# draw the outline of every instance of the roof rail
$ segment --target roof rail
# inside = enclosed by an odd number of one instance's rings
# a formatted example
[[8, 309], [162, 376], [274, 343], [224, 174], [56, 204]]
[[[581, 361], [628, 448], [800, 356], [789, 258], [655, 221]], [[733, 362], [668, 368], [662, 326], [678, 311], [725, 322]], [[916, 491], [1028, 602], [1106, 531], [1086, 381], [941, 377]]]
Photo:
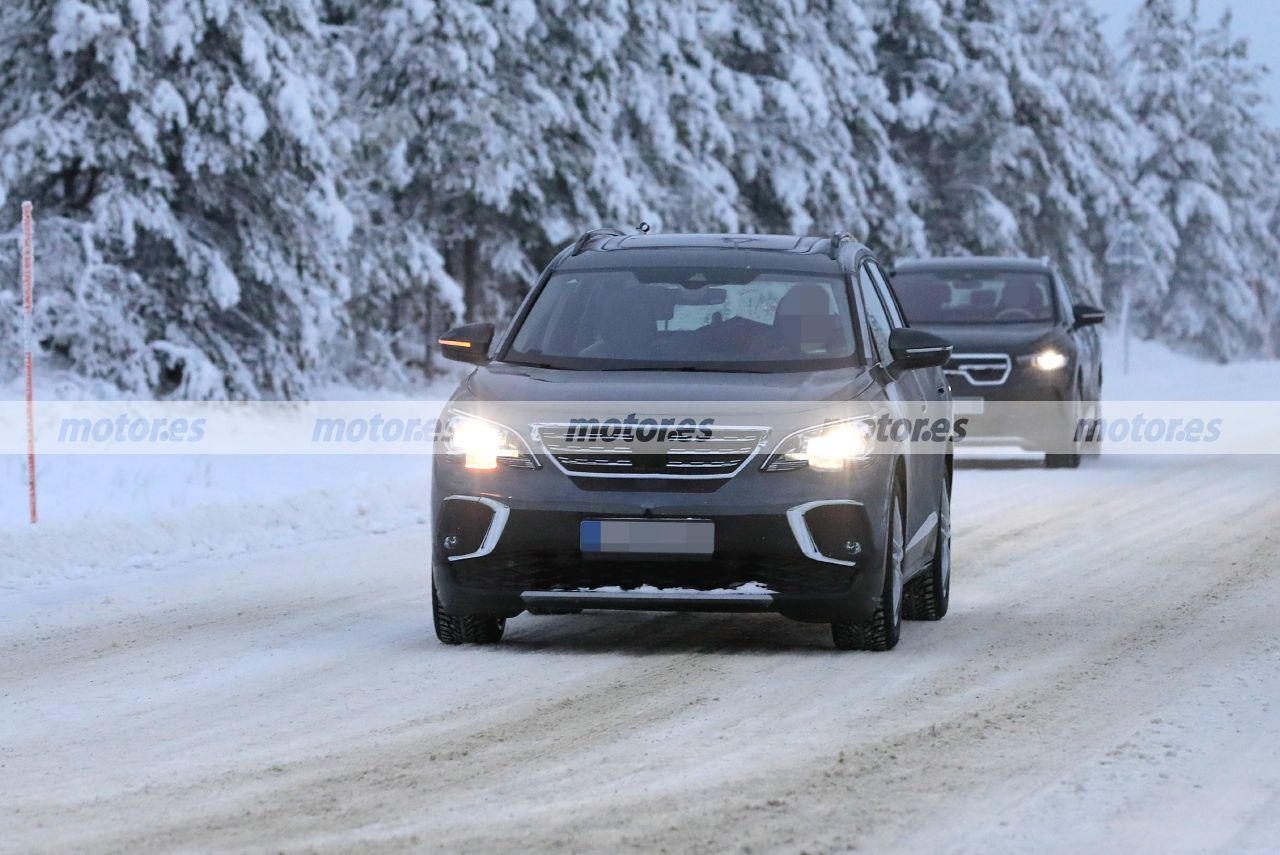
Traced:
[[591, 229], [585, 232], [576, 240], [570, 253], [571, 257], [579, 254], [584, 250], [586, 246], [593, 238], [603, 236], [624, 236], [625, 233], [619, 229], [612, 227], [601, 227]]
[[841, 244], [846, 241], [854, 241], [853, 235], [846, 231], [834, 233], [830, 239], [829, 255], [832, 260], [838, 259]]

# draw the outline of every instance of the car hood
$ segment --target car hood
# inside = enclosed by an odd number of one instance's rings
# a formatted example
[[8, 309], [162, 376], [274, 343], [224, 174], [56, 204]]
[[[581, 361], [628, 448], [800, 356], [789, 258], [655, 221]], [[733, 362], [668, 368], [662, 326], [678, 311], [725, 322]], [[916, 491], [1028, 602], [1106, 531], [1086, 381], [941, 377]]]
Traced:
[[867, 369], [845, 367], [831, 370], [779, 373], [647, 371], [582, 371], [538, 368], [499, 363], [479, 367], [462, 382], [455, 397], [457, 402], [622, 401], [685, 401], [766, 402], [841, 401], [854, 399], [871, 385], [872, 381]]
[[958, 354], [997, 353], [1020, 354], [1034, 350], [1055, 336], [1059, 326], [1052, 322], [1037, 323], [981, 324], [912, 324], [913, 328], [921, 329], [939, 336], [953, 345], [953, 351]]

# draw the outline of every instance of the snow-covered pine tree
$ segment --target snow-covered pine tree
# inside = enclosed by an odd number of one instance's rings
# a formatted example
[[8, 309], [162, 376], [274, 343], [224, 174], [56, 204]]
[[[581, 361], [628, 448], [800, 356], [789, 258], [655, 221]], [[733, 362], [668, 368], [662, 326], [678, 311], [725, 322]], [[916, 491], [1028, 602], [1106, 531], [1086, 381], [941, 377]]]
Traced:
[[842, 1], [829, 15], [803, 14], [788, 3], [610, 2], [582, 5], [556, 0], [469, 7], [464, 3], [433, 7], [421, 21], [413, 16], [417, 5], [392, 1], [376, 7], [378, 37], [361, 55], [369, 57], [367, 89], [378, 93], [376, 109], [384, 118], [383, 150], [398, 151], [405, 179], [395, 198], [419, 209], [431, 198], [426, 229], [464, 288], [464, 301], [472, 317], [500, 314], [516, 294], [557, 247], [595, 224], [630, 225], [643, 219], [668, 230], [831, 229], [850, 225], [863, 234], [888, 233], [909, 246], [919, 230], [907, 211], [880, 119], [885, 98], [875, 78], [868, 31], [855, 4]]
[[925, 222], [930, 250], [936, 254], [1020, 254], [1052, 256], [1060, 262], [1079, 291], [1094, 295], [1100, 290], [1106, 225], [1122, 212], [1127, 166], [1123, 138], [1129, 117], [1115, 103], [1108, 76], [1111, 71], [1095, 17], [1079, 3], [1054, 0], [1029, 6], [1006, 0], [878, 0], [879, 59], [899, 115], [893, 129], [896, 152], [912, 176], [913, 205]]
[[[1266, 68], [1249, 57], [1248, 42], [1233, 31], [1232, 16], [1228, 10], [1199, 40], [1207, 100], [1203, 104], [1199, 119], [1206, 141], [1218, 156], [1225, 195], [1230, 211], [1242, 278], [1253, 299], [1244, 299], [1224, 314], [1229, 321], [1239, 321], [1239, 328], [1251, 342], [1256, 336], [1257, 346], [1250, 346], [1249, 356], [1274, 354], [1268, 314], [1272, 296], [1280, 294], [1280, 234], [1274, 228], [1274, 207], [1280, 176], [1275, 169], [1280, 162], [1280, 136], [1264, 117]], [[1226, 358], [1232, 354], [1225, 350], [1220, 353]], [[1229, 335], [1230, 326], [1220, 332]]]
[[[1020, 23], [1027, 45], [1027, 67], [1022, 70], [1023, 79], [1013, 89], [1021, 117], [1039, 142], [1045, 163], [1036, 171], [1030, 188], [1039, 199], [1024, 215], [1030, 235], [1029, 251], [1054, 257], [1081, 298], [1117, 307], [1120, 303], [1114, 294], [1103, 294], [1107, 282], [1104, 255], [1118, 228], [1124, 221], [1141, 221], [1147, 242], [1162, 241], [1166, 250], [1174, 238], [1167, 217], [1140, 202], [1131, 180], [1135, 165], [1132, 144], [1137, 126], [1116, 92], [1117, 64], [1105, 42], [1095, 11], [1077, 0], [1045, 0], [1019, 7]], [[1156, 278], [1150, 286], [1158, 288], [1163, 284]]]
[[347, 131], [335, 93], [319, 73], [331, 51], [313, 0], [272, 0], [249, 5], [220, 0], [15, 0], [0, 9], [0, 37], [7, 41], [0, 83], [0, 202], [7, 211], [22, 197], [38, 201], [41, 246], [39, 335], [46, 350], [78, 372], [111, 381], [132, 392], [205, 398], [299, 394], [309, 377], [327, 372], [329, 345], [344, 334], [341, 305], [347, 296], [343, 254], [352, 225], [339, 183]]
[[[590, 95], [583, 81], [572, 80], [567, 71], [584, 49], [598, 53], [609, 50], [608, 27], [588, 32], [589, 25], [612, 12], [565, 1], [503, 0], [487, 10], [496, 34], [494, 65], [465, 106], [474, 112], [467, 130], [471, 141], [457, 153], [474, 172], [468, 175], [461, 214], [446, 228], [462, 237], [448, 242], [451, 268], [464, 285], [468, 314], [499, 319], [509, 317], [511, 308], [558, 246], [577, 236], [580, 225], [597, 226], [601, 215], [585, 184], [589, 169], [597, 164], [595, 143], [584, 116]], [[566, 40], [566, 33], [579, 33], [578, 39]]]
[[[462, 1], [439, 4], [385, 0], [349, 5], [353, 31], [361, 33], [359, 85], [350, 95], [365, 119], [358, 169], [370, 240], [370, 297], [360, 315], [388, 328], [393, 340], [404, 339], [404, 324], [415, 330], [432, 304], [449, 316], [436, 323], [506, 316], [512, 296], [528, 285], [554, 245], [562, 243], [599, 218], [585, 183], [597, 158], [584, 112], [587, 78], [574, 79], [573, 70], [588, 61], [581, 51], [607, 51], [607, 28], [584, 29], [611, 13], [608, 5], [580, 9], [561, 3], [514, 0], [492, 4]], [[617, 67], [599, 69], [595, 82], [616, 78]], [[610, 167], [608, 177], [616, 179], [624, 171]]]
[[1265, 245], [1275, 238], [1258, 235], [1254, 225], [1259, 183], [1274, 181], [1274, 174], [1265, 176], [1258, 147], [1267, 137], [1257, 112], [1257, 73], [1238, 42], [1231, 38], [1226, 20], [1216, 30], [1203, 30], [1193, 8], [1189, 14], [1180, 12], [1171, 0], [1146, 0], [1133, 18], [1127, 34], [1127, 71], [1124, 91], [1129, 108], [1144, 130], [1136, 176], [1139, 189], [1151, 205], [1168, 213], [1177, 232], [1176, 252], [1165, 260], [1170, 289], [1167, 298], [1138, 307], [1150, 333], [1201, 355], [1227, 359], [1257, 354], [1262, 349], [1264, 326], [1254, 270]]
[[627, 225], [643, 220], [664, 231], [737, 231], [744, 226], [744, 208], [730, 164], [738, 141], [734, 136], [733, 103], [715, 88], [724, 77], [723, 64], [710, 48], [711, 33], [731, 25], [732, 9], [726, 5], [685, 0], [611, 0], [549, 22], [546, 44], [564, 57], [550, 61], [565, 71], [554, 79], [556, 88], [570, 92], [581, 109], [579, 135], [585, 144], [585, 169], [564, 163], [565, 174], [582, 173], [585, 196], [583, 211], [595, 210], [603, 223]]
[[1027, 188], [1036, 170], [1046, 162], [1035, 137], [1022, 122], [1012, 83], [1027, 76], [1026, 47], [1013, 3], [1006, 0], [882, 0], [887, 4], [879, 18], [879, 53], [900, 118], [893, 128], [896, 149], [913, 178], [913, 205], [924, 222], [930, 251], [935, 254], [1004, 254], [1024, 251], [1030, 243], [1021, 214], [1036, 206], [1036, 196]]
[[756, 0], [733, 4], [720, 16], [721, 25], [706, 32], [725, 70], [715, 78], [736, 145], [732, 167], [748, 209], [753, 229], [803, 233], [827, 233], [841, 228], [892, 252], [915, 252], [923, 246], [922, 231], [909, 206], [909, 190], [893, 158], [886, 124], [895, 117], [887, 92], [877, 73], [874, 30], [859, 3], [842, 0], [810, 7], [779, 0]]
[[343, 80], [344, 105], [359, 129], [347, 166], [350, 205], [356, 215], [350, 266], [355, 283], [350, 306], [357, 347], [368, 373], [402, 375], [403, 370], [429, 370], [437, 334], [466, 314], [462, 284], [448, 271], [448, 255], [459, 255], [468, 238], [465, 213], [470, 210], [469, 188], [478, 166], [468, 155], [479, 135], [493, 132], [478, 111], [476, 92], [493, 70], [499, 37], [485, 9], [466, 0], [439, 5], [389, 0], [370, 2], [330, 2], [330, 21], [343, 31], [356, 68]]
[[906, 186], [907, 204], [922, 225], [923, 236], [912, 243], [917, 246], [899, 248], [899, 252], [922, 252], [932, 254], [958, 251], [957, 240], [948, 236], [954, 229], [951, 223], [943, 223], [944, 212], [937, 201], [935, 180], [955, 157], [945, 141], [959, 139], [966, 120], [947, 94], [968, 63], [962, 44], [955, 34], [956, 23], [961, 17], [963, 0], [872, 0], [866, 5], [876, 36], [877, 66], [894, 114], [889, 126], [891, 153]]
[[[1269, 275], [1261, 284], [1259, 297], [1263, 310], [1266, 325], [1263, 354], [1272, 358], [1280, 358], [1280, 240], [1275, 239], [1280, 233], [1280, 181], [1271, 180], [1258, 199], [1265, 231], [1271, 237], [1264, 245], [1269, 247], [1271, 261], [1263, 268]], [[1267, 133], [1271, 152], [1269, 161], [1271, 165], [1265, 168], [1267, 176], [1280, 176], [1280, 131], [1270, 128]]]

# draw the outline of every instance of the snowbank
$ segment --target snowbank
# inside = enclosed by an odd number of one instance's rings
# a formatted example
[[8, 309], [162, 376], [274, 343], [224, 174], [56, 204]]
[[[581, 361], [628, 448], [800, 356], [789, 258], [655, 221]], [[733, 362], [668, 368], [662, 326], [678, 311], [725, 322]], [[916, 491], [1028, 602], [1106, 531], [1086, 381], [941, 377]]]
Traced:
[[[33, 527], [28, 520], [26, 460], [19, 456], [0, 456], [0, 589], [22, 586], [41, 580], [81, 576], [116, 569], [164, 568], [197, 557], [211, 557], [427, 522], [430, 457], [419, 455], [327, 456], [41, 456], [37, 462], [40, 522]], [[42, 397], [66, 399], [110, 399], [120, 397], [109, 389], [64, 375], [44, 379]], [[323, 397], [336, 400], [405, 399], [405, 394], [333, 387]], [[423, 400], [446, 398], [456, 380], [449, 378], [420, 391]], [[0, 400], [20, 397], [22, 387], [13, 383], [0, 386]]]
[[105, 572], [167, 569], [198, 558], [220, 557], [362, 533], [375, 533], [428, 522], [429, 457], [408, 458], [292, 458], [270, 462], [232, 458], [129, 461], [137, 470], [125, 469], [120, 458], [105, 460], [65, 459], [67, 466], [42, 475], [41, 522], [34, 527], [26, 522], [25, 484], [6, 477], [3, 488], [23, 501], [5, 501], [5, 525], [0, 526], [0, 591]]
[[1174, 352], [1159, 342], [1134, 340], [1130, 344], [1130, 371], [1124, 373], [1123, 344], [1117, 335], [1104, 337], [1104, 396], [1111, 400], [1220, 400], [1275, 400], [1280, 394], [1280, 361], [1246, 361], [1224, 364], [1212, 363]]

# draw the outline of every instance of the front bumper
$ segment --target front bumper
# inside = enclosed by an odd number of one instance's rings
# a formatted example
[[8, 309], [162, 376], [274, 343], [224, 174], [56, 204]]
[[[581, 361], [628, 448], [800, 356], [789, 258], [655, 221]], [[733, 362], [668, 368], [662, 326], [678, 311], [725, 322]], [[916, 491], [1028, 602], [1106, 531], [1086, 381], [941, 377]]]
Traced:
[[[1074, 431], [1076, 411], [1071, 400], [1071, 376], [1068, 371], [1044, 372], [1015, 363], [1005, 382], [998, 385], [972, 384], [960, 375], [948, 373], [948, 381], [957, 406], [957, 416], [965, 419], [965, 434], [958, 447], [999, 446], [1015, 445], [1030, 451], [1043, 451], [1061, 448]], [[982, 401], [981, 412], [971, 412], [976, 400]]]
[[[889, 456], [877, 456], [844, 473], [801, 471], [762, 473], [758, 461], [731, 479], [695, 482], [573, 478], [545, 464], [541, 469], [471, 472], [452, 462], [436, 459], [434, 475], [433, 577], [443, 606], [453, 613], [513, 616], [527, 609], [557, 610], [591, 608], [667, 611], [768, 611], [810, 621], [861, 621], [873, 615], [883, 589], [883, 538], [892, 468]], [[715, 523], [714, 552], [709, 556], [584, 553], [580, 547], [580, 523], [600, 519], [705, 519]]]

